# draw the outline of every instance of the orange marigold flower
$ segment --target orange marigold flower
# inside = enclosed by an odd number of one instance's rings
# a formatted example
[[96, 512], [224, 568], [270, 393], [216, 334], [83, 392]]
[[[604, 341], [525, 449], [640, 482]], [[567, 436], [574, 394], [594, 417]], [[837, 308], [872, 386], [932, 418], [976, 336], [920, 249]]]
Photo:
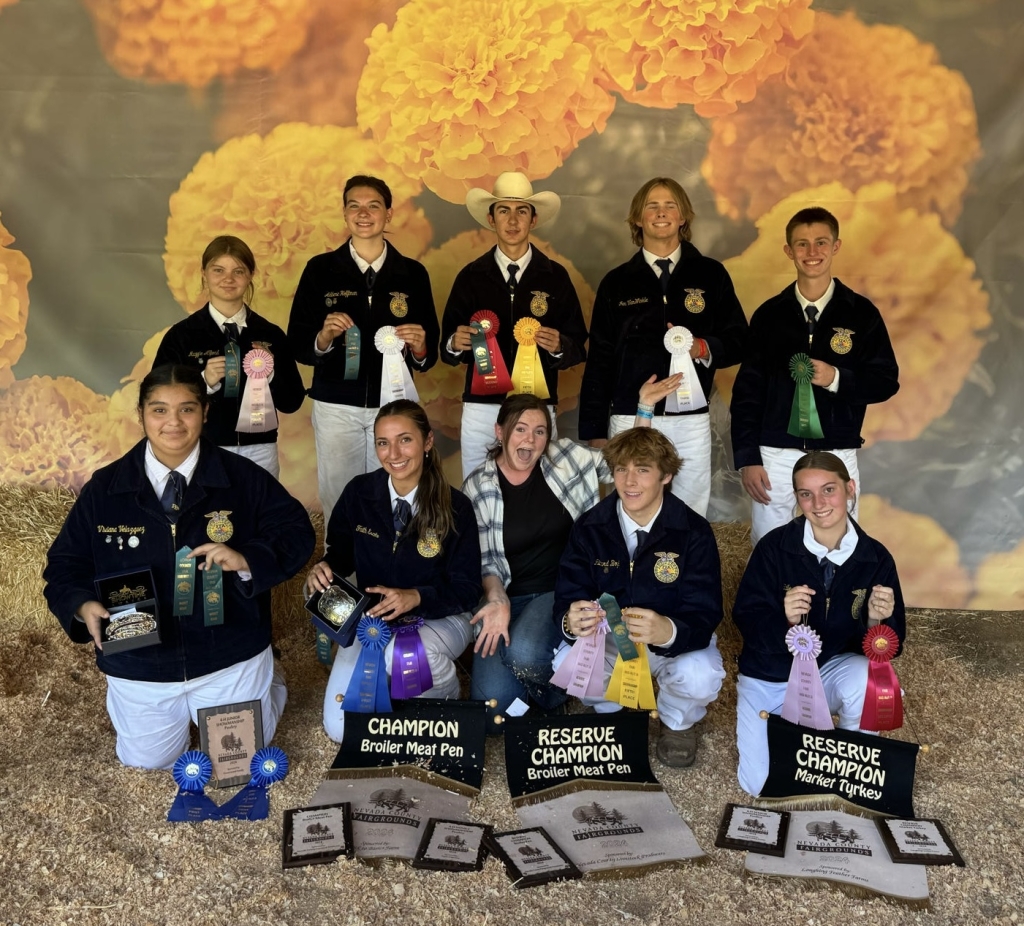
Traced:
[[313, 0], [316, 10], [305, 46], [286, 63], [269, 81], [264, 73], [240, 75], [226, 84], [215, 131], [219, 140], [252, 133], [265, 134], [278, 124], [299, 121], [315, 125], [356, 125], [355, 99], [357, 86], [368, 55], [366, 40], [377, 23], [392, 25], [398, 8], [405, 0]]
[[7, 6], [12, 5], [18, 0], [0, 0], [0, 8]]
[[733, 112], [739, 104], [753, 99], [761, 83], [771, 76], [783, 72], [802, 40], [812, 29], [814, 14], [809, 8], [811, 0], [751, 0], [742, 4], [727, 0], [626, 0], [614, 4], [603, 0], [584, 0], [579, 11], [585, 17], [602, 71], [599, 80], [607, 88], [619, 91], [626, 100], [654, 107], [671, 108], [679, 104], [693, 104], [698, 114], [709, 117]]
[[782, 198], [801, 189], [839, 180], [851, 190], [883, 179], [895, 185], [899, 206], [938, 212], [948, 226], [960, 215], [969, 168], [980, 155], [976, 114], [969, 86], [962, 75], [939, 64], [936, 49], [902, 27], [885, 25], [866, 26], [851, 13], [838, 17], [818, 13], [813, 34], [791, 60], [788, 70], [758, 88], [756, 101], [712, 123], [712, 135], [701, 171], [716, 195], [718, 211], [735, 218], [756, 219]]
[[[421, 259], [430, 276], [434, 299], [440, 321], [457, 274], [463, 267], [495, 246], [495, 235], [485, 228], [459, 233], [439, 247], [426, 253]], [[425, 375], [416, 377], [417, 390], [434, 428], [456, 440], [460, 435], [462, 405], [461, 397], [465, 384], [465, 367], [438, 363]], [[548, 243], [533, 237], [530, 242], [543, 254], [564, 266], [577, 293], [588, 329], [596, 294], [582, 275], [569, 260], [562, 256]], [[558, 415], [577, 407], [583, 364], [560, 373]]]
[[[787, 221], [796, 211], [810, 205], [822, 205], [834, 213], [839, 221], [842, 246], [833, 263], [834, 273], [848, 286], [870, 299], [881, 310], [900, 366], [900, 390], [891, 400], [868, 407], [863, 433], [867, 445], [879, 440], [915, 440], [929, 423], [947, 413], [985, 343], [979, 333], [990, 325], [989, 298], [975, 274], [975, 263], [966, 256], [956, 238], [942, 226], [937, 216], [902, 207], [894, 187], [888, 183], [869, 184], [853, 193], [836, 183], [791, 195], [757, 220], [758, 239], [742, 254], [725, 262], [748, 316], [763, 301], [794, 282], [793, 266], [781, 253]], [[718, 375], [719, 388], [731, 392], [734, 369]]]
[[502, 171], [521, 171], [536, 179], [548, 177], [583, 138], [604, 128], [615, 99], [596, 83], [597, 72], [577, 3], [564, 0], [418, 0], [399, 9], [394, 29], [379, 24], [368, 40], [370, 52], [357, 92], [358, 125], [373, 132], [383, 157], [445, 199], [461, 203], [470, 187], [490, 187]]
[[99, 41], [108, 62], [123, 76], [155, 82], [174, 82], [202, 88], [212, 80], [230, 76], [243, 69], [279, 70], [305, 42], [314, 9], [312, 0], [82, 0], [93, 18]]
[[9, 247], [15, 240], [0, 221], [0, 388], [6, 388], [15, 380], [11, 369], [21, 356], [26, 346], [26, 327], [29, 307], [28, 284], [32, 277], [31, 265], [28, 259], [22, 252]]
[[1024, 540], [1010, 551], [989, 554], [981, 561], [975, 575], [975, 592], [966, 606], [971, 609], [984, 610], [1015, 611], [1024, 610]]
[[98, 394], [72, 377], [33, 377], [13, 383], [0, 397], [0, 482], [35, 485], [44, 488], [66, 487], [78, 492], [96, 469], [119, 458], [141, 438], [142, 430], [129, 402], [120, 392], [111, 397]]
[[961, 564], [958, 545], [936, 521], [924, 515], [908, 512], [895, 507], [878, 496], [869, 494], [859, 497], [859, 522], [868, 534], [884, 545], [894, 557], [905, 602], [909, 606], [921, 608], [962, 608], [971, 592], [971, 580]]
[[300, 275], [309, 258], [341, 246], [350, 237], [343, 216], [342, 192], [347, 178], [356, 174], [372, 174], [385, 180], [393, 192], [395, 206], [388, 237], [403, 254], [417, 258], [429, 243], [433, 232], [425, 214], [410, 201], [422, 190], [419, 181], [412, 181], [381, 158], [374, 143], [353, 127], [311, 126], [299, 122], [280, 125], [265, 137], [252, 135], [230, 140], [214, 152], [205, 153], [171, 197], [164, 260], [169, 287], [176, 300], [190, 313], [206, 303], [199, 265], [203, 251], [212, 238], [225, 233], [243, 238], [253, 251], [257, 261], [255, 310], [284, 328]]
[[163, 339], [170, 327], [161, 330], [149, 338], [144, 344], [142, 358], [136, 362], [129, 374], [121, 379], [121, 383], [131, 383], [137, 386], [152, 369], [156, 354]]

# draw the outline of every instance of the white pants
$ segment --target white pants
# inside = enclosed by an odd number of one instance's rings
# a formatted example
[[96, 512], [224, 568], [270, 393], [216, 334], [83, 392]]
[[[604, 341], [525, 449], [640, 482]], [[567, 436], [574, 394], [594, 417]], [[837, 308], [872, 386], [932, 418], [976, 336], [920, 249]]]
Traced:
[[256, 656], [216, 672], [181, 682], [159, 682], [139, 681], [107, 676], [107, 711], [117, 734], [116, 753], [123, 765], [154, 769], [169, 769], [190, 744], [189, 722], [198, 723], [197, 712], [200, 708], [214, 707], [257, 699], [261, 700], [264, 740], [268, 744], [272, 739], [288, 696], [283, 677], [274, 665], [272, 651], [270, 647]]
[[279, 481], [280, 475], [280, 469], [277, 442], [239, 446], [224, 446], [220, 448], [251, 460], [260, 466]]
[[[711, 644], [703, 650], [689, 652], [673, 657], [664, 657], [649, 651], [648, 656], [652, 677], [658, 681], [659, 689], [656, 700], [660, 718], [670, 730], [684, 730], [699, 722], [707, 713], [707, 705], [717, 698], [725, 673], [721, 656], [717, 648], [717, 638], [713, 635]], [[618, 651], [612, 636], [607, 634], [605, 644], [605, 659], [603, 683], [606, 688], [613, 671]], [[623, 705], [598, 698], [584, 698], [582, 702], [593, 707], [597, 713], [609, 713], [621, 710]], [[569, 643], [563, 642], [554, 656], [552, 667], [556, 672], [572, 648]]]
[[[463, 482], [478, 467], [485, 461], [488, 449], [496, 444], [495, 426], [501, 405], [495, 405], [471, 402], [463, 404], [460, 435]], [[552, 431], [549, 440], [557, 440], [556, 409], [554, 405], [547, 405], [552, 421]]]
[[[650, 425], [670, 439], [683, 461], [683, 467], [673, 480], [671, 488], [673, 493], [701, 516], [706, 517], [710, 501], [711, 485], [711, 435], [709, 414], [674, 416], [656, 416]], [[634, 427], [635, 416], [611, 415], [609, 423], [609, 437]]]
[[[739, 755], [738, 780], [742, 789], [753, 796], [758, 796], [768, 776], [769, 760], [767, 722], [759, 717], [761, 710], [776, 714], [781, 713], [787, 686], [787, 682], [770, 682], [746, 676], [741, 673], [737, 678], [737, 744]], [[868, 676], [868, 659], [859, 654], [844, 654], [833, 658], [819, 669], [830, 712], [839, 716], [839, 728], [849, 730], [859, 729]]]
[[373, 424], [379, 409], [335, 404], [314, 400], [311, 418], [314, 432], [317, 461], [318, 489], [326, 527], [329, 523], [331, 513], [345, 487], [355, 476], [374, 471], [381, 466], [374, 447]]
[[[763, 536], [773, 529], [788, 523], [798, 513], [792, 479], [794, 465], [807, 452], [799, 449], [760, 447], [763, 464], [772, 488], [768, 493], [771, 501], [766, 505], [752, 501], [751, 522], [751, 543], [754, 547]], [[842, 460], [856, 485], [857, 499], [861, 491], [856, 451], [851, 449], [829, 451]], [[850, 513], [856, 519], [859, 510], [856, 501]]]
[[[434, 684], [420, 697], [439, 698], [459, 698], [460, 687], [454, 662], [474, 638], [468, 612], [439, 619], [425, 621], [419, 632], [426, 653]], [[342, 700], [349, 686], [361, 649], [361, 644], [356, 640], [350, 647], [338, 647], [325, 693], [323, 712], [324, 730], [333, 741], [341, 742], [344, 734], [344, 706]], [[393, 636], [384, 653], [384, 662], [390, 680], [395, 640]]]

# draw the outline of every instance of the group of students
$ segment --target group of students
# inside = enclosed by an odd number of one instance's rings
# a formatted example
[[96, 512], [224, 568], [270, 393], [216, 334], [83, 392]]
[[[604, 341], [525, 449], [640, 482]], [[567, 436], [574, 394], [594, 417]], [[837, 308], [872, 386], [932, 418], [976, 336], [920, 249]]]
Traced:
[[[539, 711], [561, 711], [567, 695], [549, 681], [576, 641], [603, 628], [602, 594], [615, 597], [631, 641], [647, 645], [660, 718], [657, 755], [666, 765], [688, 767], [697, 754], [697, 726], [726, 677], [714, 634], [722, 618], [721, 564], [706, 513], [710, 492], [710, 431], [707, 402], [716, 367], [742, 362], [733, 398], [733, 446], [745, 487], [754, 500], [754, 547], [732, 615], [744, 638], [738, 682], [739, 784], [757, 795], [768, 772], [766, 732], [759, 711], [780, 709], [791, 662], [784, 638], [790, 624], [808, 622], [822, 637], [821, 669], [827, 695], [844, 728], [857, 728], [868, 674], [860, 643], [869, 626], [885, 620], [903, 641], [904, 609], [892, 557], [855, 524], [856, 456], [865, 406], [898, 389], [896, 362], [877, 308], [831, 277], [831, 257], [839, 250], [838, 224], [824, 209], [803, 210], [788, 226], [786, 252], [797, 268], [797, 282], [756, 312], [749, 330], [725, 269], [689, 243], [693, 210], [682, 188], [668, 177], [651, 180], [634, 197], [628, 220], [638, 254], [603, 280], [595, 305], [580, 402], [580, 435], [589, 445], [556, 437], [557, 372], [584, 360], [587, 331], [568, 273], [529, 244], [530, 230], [558, 213], [555, 193], [536, 193], [522, 174], [503, 174], [492, 191], [472, 190], [466, 200], [471, 215], [496, 232], [497, 246], [459, 273], [439, 327], [425, 269], [383, 240], [392, 209], [390, 190], [378, 178], [354, 176], [344, 188], [349, 243], [309, 262], [298, 287], [287, 334], [249, 308], [255, 259], [239, 238], [215, 238], [201, 260], [210, 304], [169, 330], [139, 391], [144, 440], [88, 482], [50, 552], [44, 594], [72, 640], [95, 643], [120, 759], [128, 765], [167, 768], [186, 746], [198, 708], [259, 698], [269, 742], [287, 696], [270, 644], [270, 588], [301, 570], [316, 543], [307, 513], [277, 482], [276, 411], [295, 411], [305, 395], [295, 361], [311, 364], [319, 487], [327, 525], [325, 554], [306, 576], [306, 593], [326, 590], [339, 575], [379, 598], [366, 614], [387, 620], [416, 615], [434, 684], [424, 696], [459, 697], [455, 660], [473, 644], [471, 698], [486, 701], [494, 733], [513, 704]], [[163, 619], [160, 644], [105, 655], [95, 578], [151, 568]], [[412, 376], [438, 360], [467, 364], [462, 423], [463, 489], [450, 488]], [[337, 649], [324, 700], [324, 729], [337, 741], [344, 735], [345, 699], [362, 644]], [[815, 436], [786, 429], [797, 386], [788, 370], [794, 353], [806, 353], [820, 423]], [[223, 572], [223, 622], [204, 620], [201, 573]], [[178, 573], [196, 562], [201, 578], [182, 594]], [[607, 634], [604, 682], [612, 675], [617, 649]], [[620, 706], [592, 698], [599, 713]], [[616, 490], [600, 501], [600, 482]]]

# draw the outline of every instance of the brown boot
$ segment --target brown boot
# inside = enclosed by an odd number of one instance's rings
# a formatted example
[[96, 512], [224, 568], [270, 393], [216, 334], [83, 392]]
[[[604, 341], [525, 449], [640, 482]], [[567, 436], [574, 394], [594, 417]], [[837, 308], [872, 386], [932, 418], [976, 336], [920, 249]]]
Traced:
[[696, 725], [684, 730], [679, 731], [668, 728], [662, 721], [660, 727], [660, 734], [656, 749], [656, 756], [662, 764], [675, 768], [685, 768], [691, 766], [695, 761], [698, 745], [698, 737]]

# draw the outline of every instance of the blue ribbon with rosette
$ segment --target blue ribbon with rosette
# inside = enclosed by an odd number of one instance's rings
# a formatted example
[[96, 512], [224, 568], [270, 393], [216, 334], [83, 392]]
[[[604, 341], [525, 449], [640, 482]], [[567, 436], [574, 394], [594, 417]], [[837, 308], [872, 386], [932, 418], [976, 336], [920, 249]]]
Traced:
[[391, 630], [380, 617], [362, 617], [359, 622], [356, 635], [360, 648], [355, 669], [343, 699], [343, 709], [347, 711], [366, 713], [391, 712], [392, 707], [388, 692], [388, 684], [384, 652], [391, 638]]
[[196, 750], [190, 750], [181, 755], [174, 764], [172, 770], [173, 778], [179, 789], [167, 818], [169, 822], [197, 822], [210, 819], [221, 819], [221, 810], [204, 792], [205, 785], [211, 780], [213, 768], [211, 759], [203, 752]]
[[223, 819], [254, 820], [268, 819], [269, 814], [269, 802], [268, 789], [271, 784], [281, 780], [288, 774], [289, 762], [285, 753], [279, 747], [266, 747], [259, 750], [253, 755], [250, 765], [251, 781], [219, 809]]
[[406, 699], [419, 696], [433, 687], [432, 673], [427, 658], [426, 651], [419, 632], [424, 623], [423, 617], [412, 617], [404, 620], [396, 626], [395, 641], [392, 662], [391, 698]]

